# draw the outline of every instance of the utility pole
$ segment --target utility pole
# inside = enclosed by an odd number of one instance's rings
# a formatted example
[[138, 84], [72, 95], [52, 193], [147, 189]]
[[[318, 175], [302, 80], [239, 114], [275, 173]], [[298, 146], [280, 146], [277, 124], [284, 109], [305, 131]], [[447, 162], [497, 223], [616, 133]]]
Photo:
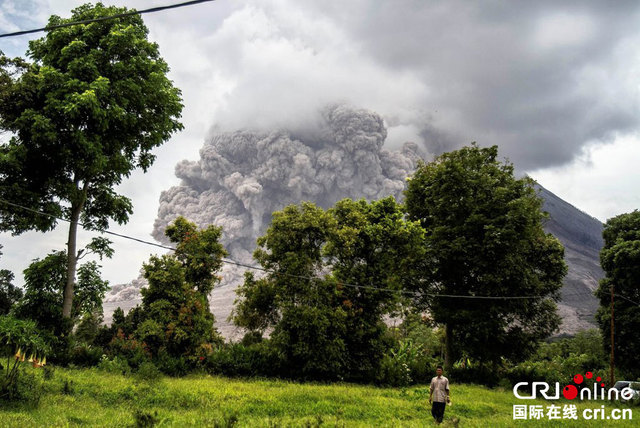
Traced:
[[610, 387], [613, 387], [614, 383], [614, 285], [611, 281], [611, 306], [610, 311], [611, 309], [610, 329], [611, 337], [610, 344], [611, 348], [610, 363]]

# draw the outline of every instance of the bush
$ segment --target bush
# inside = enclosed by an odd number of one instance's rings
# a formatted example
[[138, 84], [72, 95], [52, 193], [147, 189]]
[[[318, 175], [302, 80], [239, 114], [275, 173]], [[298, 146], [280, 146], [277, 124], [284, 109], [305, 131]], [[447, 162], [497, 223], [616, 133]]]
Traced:
[[99, 369], [106, 371], [110, 373], [116, 373], [124, 375], [129, 375], [131, 372], [131, 368], [128, 363], [127, 360], [119, 356], [112, 357], [114, 359], [110, 359], [105, 355], [103, 355], [98, 366]]
[[411, 372], [409, 366], [405, 363], [399, 361], [390, 355], [385, 355], [382, 359], [377, 379], [376, 380], [379, 384], [391, 386], [406, 386], [410, 384], [412, 380], [411, 377]]
[[136, 377], [140, 379], [145, 381], [154, 382], [161, 378], [162, 374], [158, 368], [151, 362], [143, 362], [138, 368], [136, 372]]
[[15, 381], [8, 384], [0, 391], [0, 401], [14, 402], [19, 401], [33, 407], [37, 407], [43, 392], [43, 383], [39, 380], [37, 378], [35, 374], [27, 372], [23, 367], [17, 370], [15, 377]]
[[28, 361], [32, 363], [34, 367], [42, 367], [46, 359], [44, 355], [49, 349], [33, 321], [27, 321], [19, 320], [9, 316], [0, 316], [0, 355], [13, 355], [15, 349], [15, 357], [7, 359], [7, 366], [3, 367], [0, 377], [0, 400], [26, 400], [37, 403], [39, 401], [41, 385], [36, 381], [34, 376], [23, 371], [22, 365], [28, 355], [30, 355]]
[[258, 343], [248, 346], [238, 343], [225, 344], [219, 347], [205, 358], [203, 362], [205, 368], [209, 373], [216, 374], [221, 374], [227, 376], [267, 376], [282, 375], [283, 371], [281, 367], [282, 361], [277, 353], [270, 345], [269, 340], [265, 340]]
[[186, 357], [176, 357], [171, 355], [162, 347], [158, 352], [157, 356], [154, 360], [158, 368], [161, 372], [170, 376], [184, 376], [191, 370], [192, 366]]
[[146, 344], [135, 339], [132, 335], [127, 336], [119, 329], [115, 337], [114, 336], [109, 345], [109, 349], [111, 354], [126, 360], [129, 366], [135, 369], [139, 367], [144, 362], [151, 361], [151, 355]]
[[411, 339], [401, 340], [383, 357], [376, 379], [377, 383], [393, 386], [406, 386], [412, 383], [424, 383], [430, 381], [437, 365], [436, 361], [425, 349], [422, 344], [417, 344]]
[[104, 351], [101, 347], [93, 346], [85, 344], [81, 344], [73, 348], [71, 352], [70, 361], [74, 364], [78, 366], [87, 367], [92, 367], [97, 366], [100, 362]]

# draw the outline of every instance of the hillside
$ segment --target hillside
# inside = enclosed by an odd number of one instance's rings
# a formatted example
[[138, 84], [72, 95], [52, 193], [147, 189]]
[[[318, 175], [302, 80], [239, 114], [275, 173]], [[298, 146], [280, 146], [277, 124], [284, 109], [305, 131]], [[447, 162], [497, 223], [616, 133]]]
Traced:
[[544, 200], [544, 210], [550, 214], [544, 229], [558, 238], [565, 247], [565, 259], [569, 267], [562, 291], [562, 303], [558, 306], [564, 321], [560, 333], [571, 334], [583, 329], [595, 327], [594, 315], [598, 306], [597, 300], [593, 295], [593, 291], [598, 287], [598, 282], [604, 275], [599, 263], [599, 252], [603, 245], [602, 234], [603, 226], [601, 222], [578, 209], [549, 191], [540, 186], [540, 194]]

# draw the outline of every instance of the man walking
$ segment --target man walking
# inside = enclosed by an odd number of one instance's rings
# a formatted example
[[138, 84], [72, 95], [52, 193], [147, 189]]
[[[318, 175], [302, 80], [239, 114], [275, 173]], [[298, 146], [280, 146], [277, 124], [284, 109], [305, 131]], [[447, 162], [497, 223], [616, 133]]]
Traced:
[[450, 403], [449, 392], [449, 382], [447, 378], [443, 376], [443, 370], [442, 366], [437, 366], [436, 373], [437, 376], [432, 378], [430, 386], [430, 393], [429, 402], [432, 403], [432, 408], [431, 413], [437, 423], [441, 423], [443, 419], [446, 403]]

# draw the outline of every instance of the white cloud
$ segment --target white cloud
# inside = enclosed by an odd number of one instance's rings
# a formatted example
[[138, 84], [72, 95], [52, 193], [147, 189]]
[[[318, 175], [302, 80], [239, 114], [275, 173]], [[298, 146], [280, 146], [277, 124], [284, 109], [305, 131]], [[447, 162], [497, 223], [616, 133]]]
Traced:
[[577, 46], [589, 41], [596, 34], [596, 25], [591, 16], [585, 13], [556, 12], [550, 15], [541, 17], [536, 24], [533, 39], [535, 46], [542, 49], [550, 49], [569, 48]]
[[640, 193], [637, 188], [640, 181], [640, 134], [617, 136], [611, 144], [605, 145], [590, 145], [585, 148], [581, 156], [569, 164], [561, 167], [533, 171], [529, 174], [546, 188], [577, 207], [604, 222], [611, 217], [640, 208]]

